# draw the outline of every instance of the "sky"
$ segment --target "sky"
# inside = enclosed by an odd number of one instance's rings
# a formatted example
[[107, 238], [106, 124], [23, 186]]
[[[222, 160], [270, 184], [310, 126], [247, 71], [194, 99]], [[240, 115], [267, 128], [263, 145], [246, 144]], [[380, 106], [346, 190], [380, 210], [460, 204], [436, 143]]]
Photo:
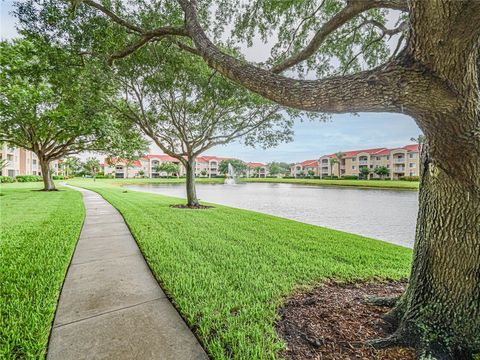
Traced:
[[[380, 113], [360, 113], [358, 114], [345, 114], [333, 115], [330, 121], [325, 122], [305, 120], [297, 122], [294, 126], [294, 138], [292, 142], [281, 144], [274, 148], [265, 149], [248, 147], [238, 142], [223, 146], [210, 149], [204, 155], [212, 155], [238, 158], [245, 161], [266, 162], [276, 161], [295, 162], [310, 159], [316, 159], [323, 155], [341, 151], [381, 147], [398, 147], [410, 143], [410, 137], [417, 137], [421, 132], [411, 117], [402, 114]], [[16, 20], [11, 13], [13, 0], [0, 0], [0, 39], [11, 39], [18, 36], [15, 26]], [[268, 54], [268, 46], [255, 46], [251, 48], [245, 48], [245, 55], [249, 60], [260, 61]], [[152, 144], [151, 153], [161, 153], [160, 149]]]

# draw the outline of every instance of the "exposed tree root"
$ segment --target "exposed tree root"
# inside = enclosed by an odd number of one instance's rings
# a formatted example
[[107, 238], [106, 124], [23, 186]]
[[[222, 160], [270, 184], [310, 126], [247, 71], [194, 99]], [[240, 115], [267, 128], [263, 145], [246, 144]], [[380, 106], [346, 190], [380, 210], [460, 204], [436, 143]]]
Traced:
[[394, 334], [390, 336], [382, 339], [377, 339], [367, 342], [367, 344], [375, 348], [376, 349], [383, 349], [396, 346], [406, 346], [411, 345], [405, 339], [400, 336], [396, 334]]

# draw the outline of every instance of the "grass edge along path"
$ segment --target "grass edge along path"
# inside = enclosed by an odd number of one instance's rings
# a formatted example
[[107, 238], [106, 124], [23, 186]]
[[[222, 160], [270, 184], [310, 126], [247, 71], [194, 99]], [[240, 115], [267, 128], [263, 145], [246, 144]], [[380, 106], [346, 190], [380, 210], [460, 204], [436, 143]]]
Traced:
[[79, 192], [62, 187], [56, 192], [34, 191], [41, 189], [41, 183], [20, 183], [18, 184], [2, 184], [0, 188], [0, 229], [0, 358], [7, 359], [33, 358], [38, 359], [44, 358], [60, 292], [82, 227], [84, 216], [83, 198]]
[[68, 183], [95, 191], [117, 208], [124, 217], [155, 276], [189, 325], [194, 331], [213, 359], [275, 359], [284, 346], [275, 329], [278, 308], [288, 296], [297, 291], [304, 290], [328, 279], [347, 282], [407, 278], [411, 259], [411, 250], [376, 240], [254, 212], [215, 205], [214, 209], [200, 210], [172, 209], [169, 205], [179, 203], [179, 199], [155, 194], [130, 191], [106, 182], [75, 180]]

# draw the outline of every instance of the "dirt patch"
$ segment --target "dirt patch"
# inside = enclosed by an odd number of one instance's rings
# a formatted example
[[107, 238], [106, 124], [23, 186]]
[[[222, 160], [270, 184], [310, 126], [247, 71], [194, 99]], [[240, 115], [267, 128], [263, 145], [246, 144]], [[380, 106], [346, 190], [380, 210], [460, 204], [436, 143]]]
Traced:
[[182, 204], [179, 204], [175, 205], [170, 205], [171, 208], [188, 209], [209, 209], [214, 207], [212, 206], [201, 205], [191, 206]]
[[366, 344], [367, 341], [385, 337], [391, 334], [392, 330], [387, 322], [382, 319], [382, 315], [387, 312], [390, 308], [365, 304], [365, 298], [369, 296], [393, 296], [400, 295], [404, 290], [406, 283], [402, 282], [389, 282], [377, 284], [364, 283], [348, 284], [328, 283], [307, 293], [297, 295], [290, 299], [280, 311], [280, 319], [277, 325], [278, 331], [287, 344], [287, 348], [280, 355], [286, 358], [298, 360], [303, 359], [359, 359], [406, 360], [415, 359], [414, 349], [397, 347], [387, 349], [377, 350]]

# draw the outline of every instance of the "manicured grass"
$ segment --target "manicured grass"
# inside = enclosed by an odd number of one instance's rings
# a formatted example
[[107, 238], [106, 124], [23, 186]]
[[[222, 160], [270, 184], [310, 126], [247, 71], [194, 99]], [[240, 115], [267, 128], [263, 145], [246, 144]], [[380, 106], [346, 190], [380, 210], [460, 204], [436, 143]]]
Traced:
[[351, 187], [374, 188], [401, 189], [412, 190], [418, 190], [419, 186], [419, 182], [414, 182], [394, 180], [334, 180], [312, 179], [294, 179], [272, 178], [250, 178], [246, 179], [241, 179], [241, 181], [252, 182], [282, 183], [289, 183], [306, 185], [329, 186], [344, 186]]
[[[251, 182], [274, 183], [288, 183], [304, 185], [321, 186], [338, 186], [369, 188], [393, 189], [408, 190], [418, 190], [419, 184], [418, 182], [413, 182], [393, 180], [333, 180], [311, 179], [294, 179], [272, 178], [239, 178], [238, 182]], [[131, 184], [141, 184], [184, 183], [186, 179], [182, 178], [169, 178], [171, 179], [162, 178], [150, 179], [97, 179], [96, 182], [122, 185]], [[224, 178], [197, 178], [196, 183], [224, 183]], [[92, 178], [83, 180], [89, 182], [87, 181], [93, 182]]]
[[42, 188], [43, 183], [18, 183], [16, 184], [1, 184], [0, 192], [0, 269], [0, 359], [40, 359], [44, 357], [61, 287], [83, 222], [84, 210], [81, 193], [63, 188], [59, 191], [47, 193], [33, 190]]
[[278, 308], [289, 294], [332, 278], [342, 281], [397, 279], [407, 277], [411, 258], [411, 251], [405, 248], [354, 235], [253, 212], [219, 206], [206, 210], [171, 209], [169, 205], [179, 203], [178, 199], [147, 193], [125, 190], [106, 181], [71, 180], [69, 183], [91, 189], [99, 193], [122, 213], [155, 275], [213, 359], [273, 359], [284, 346], [275, 329]]

